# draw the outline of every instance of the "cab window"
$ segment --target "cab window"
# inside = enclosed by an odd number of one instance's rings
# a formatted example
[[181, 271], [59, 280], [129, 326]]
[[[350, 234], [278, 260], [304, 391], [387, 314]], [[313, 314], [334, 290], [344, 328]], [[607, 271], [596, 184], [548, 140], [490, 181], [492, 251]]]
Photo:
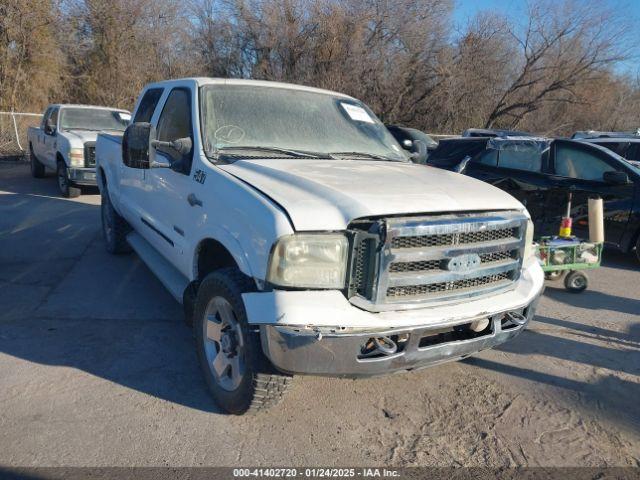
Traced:
[[[188, 137], [193, 139], [192, 130], [190, 97], [189, 90], [178, 88], [171, 91], [165, 103], [157, 125], [157, 139], [161, 141], [173, 141], [182, 138]], [[182, 162], [183, 166], [179, 170], [185, 173], [189, 173], [193, 151], [183, 157], [172, 148], [162, 147], [158, 147], [157, 151], [165, 155], [174, 162]]]
[[582, 180], [595, 181], [603, 181], [603, 176], [605, 172], [614, 170], [609, 164], [591, 152], [562, 145], [557, 145], [555, 156], [555, 173], [560, 176]]
[[501, 168], [505, 168], [540, 173], [542, 168], [542, 155], [536, 150], [522, 148], [524, 149], [505, 149], [499, 151], [498, 160], [498, 166]]

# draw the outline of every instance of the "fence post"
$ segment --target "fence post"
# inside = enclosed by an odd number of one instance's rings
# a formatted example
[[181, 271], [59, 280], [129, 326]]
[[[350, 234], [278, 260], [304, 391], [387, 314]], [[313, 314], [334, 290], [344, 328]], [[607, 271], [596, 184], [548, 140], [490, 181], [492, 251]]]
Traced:
[[21, 145], [20, 142], [17, 124], [13, 110], [12, 109], [11, 114], [11, 115], [15, 132], [17, 145], [21, 152], [25, 152]]

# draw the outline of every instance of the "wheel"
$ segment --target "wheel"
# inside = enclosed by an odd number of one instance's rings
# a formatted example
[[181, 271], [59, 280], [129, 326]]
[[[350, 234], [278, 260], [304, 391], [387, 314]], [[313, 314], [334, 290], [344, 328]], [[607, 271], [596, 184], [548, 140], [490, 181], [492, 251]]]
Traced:
[[577, 271], [571, 271], [565, 278], [564, 283], [565, 287], [569, 292], [574, 293], [579, 293], [585, 290], [588, 286], [588, 277], [584, 273]]
[[555, 271], [546, 272], [545, 275], [545, 279], [551, 281], [555, 281], [559, 280], [564, 277], [564, 276], [566, 272], [565, 270], [557, 270]]
[[45, 168], [43, 164], [38, 160], [34, 153], [31, 145], [29, 146], [30, 160], [30, 165], [31, 173], [32, 177], [37, 178], [43, 178], [45, 175]]
[[62, 194], [65, 198], [75, 198], [81, 195], [81, 189], [72, 185], [68, 175], [68, 170], [66, 164], [62, 161], [58, 161], [57, 166], [57, 175], [58, 185], [60, 190]]
[[640, 262], [640, 233], [639, 233], [636, 241], [635, 250], [636, 259]]
[[107, 251], [113, 254], [128, 253], [132, 250], [126, 239], [127, 234], [131, 231], [131, 228], [124, 218], [121, 217], [115, 210], [110, 200], [106, 186], [102, 189], [101, 202], [101, 212], [103, 237], [105, 241]]
[[209, 274], [199, 286], [195, 307], [194, 322], [196, 345], [199, 361], [206, 383], [216, 403], [227, 412], [237, 415], [265, 410], [279, 402], [290, 385], [292, 377], [278, 373], [263, 354], [258, 333], [249, 328], [241, 294], [253, 290], [254, 286], [252, 281], [235, 268], [224, 268]]

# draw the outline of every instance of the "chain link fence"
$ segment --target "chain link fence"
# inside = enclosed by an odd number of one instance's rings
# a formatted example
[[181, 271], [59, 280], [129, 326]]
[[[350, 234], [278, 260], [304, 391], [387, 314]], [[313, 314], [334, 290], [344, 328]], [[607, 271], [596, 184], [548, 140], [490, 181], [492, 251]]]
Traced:
[[0, 112], [0, 160], [10, 159], [17, 160], [26, 159], [29, 151], [28, 146], [27, 131], [28, 127], [39, 125], [43, 114], [10, 112]]

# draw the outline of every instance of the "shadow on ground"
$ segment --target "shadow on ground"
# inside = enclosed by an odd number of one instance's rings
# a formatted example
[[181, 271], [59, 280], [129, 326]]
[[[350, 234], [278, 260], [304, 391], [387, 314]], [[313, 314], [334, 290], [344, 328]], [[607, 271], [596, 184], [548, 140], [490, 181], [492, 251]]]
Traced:
[[58, 196], [54, 178], [32, 180], [20, 169], [21, 175], [3, 175], [0, 183], [0, 217], [0, 352], [38, 364], [73, 368], [164, 400], [207, 412], [218, 412], [201, 376], [195, 352], [191, 330], [184, 325], [181, 308], [135, 255], [111, 256], [105, 251], [100, 232], [99, 206], [95, 198], [83, 199], [94, 204], [63, 199]]

